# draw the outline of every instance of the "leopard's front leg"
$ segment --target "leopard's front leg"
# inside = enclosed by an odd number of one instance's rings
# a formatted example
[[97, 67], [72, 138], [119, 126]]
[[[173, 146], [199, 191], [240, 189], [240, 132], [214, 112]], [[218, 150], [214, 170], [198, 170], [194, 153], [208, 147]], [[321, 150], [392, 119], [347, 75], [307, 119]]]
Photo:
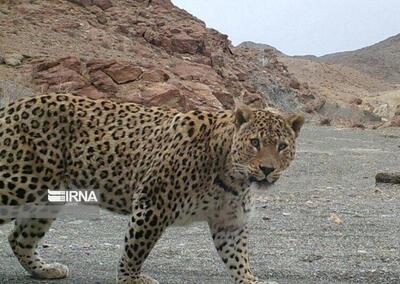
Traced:
[[247, 225], [237, 226], [226, 226], [219, 224], [210, 224], [210, 227], [213, 239], [216, 249], [236, 283], [245, 284], [256, 284], [277, 283], [273, 282], [264, 282], [257, 279], [252, 273], [250, 269], [248, 249], [247, 245], [248, 241], [248, 232]]
[[144, 262], [152, 249], [162, 234], [169, 222], [164, 219], [167, 214], [165, 212], [158, 210], [156, 204], [151, 205], [147, 202], [138, 202], [138, 204], [134, 204], [132, 214], [125, 237], [125, 243], [123, 251], [123, 254], [119, 263], [117, 274], [117, 284], [158, 284], [159, 282], [148, 276], [141, 273], [141, 269]]

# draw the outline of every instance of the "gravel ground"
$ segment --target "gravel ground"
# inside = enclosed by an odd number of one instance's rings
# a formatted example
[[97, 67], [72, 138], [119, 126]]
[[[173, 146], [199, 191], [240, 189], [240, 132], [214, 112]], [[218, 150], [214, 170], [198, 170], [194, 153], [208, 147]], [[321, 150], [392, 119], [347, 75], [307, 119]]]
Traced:
[[[376, 131], [328, 128], [316, 128], [308, 125], [301, 134], [297, 159], [276, 186], [265, 192], [259, 192], [251, 224], [252, 232], [250, 241], [253, 270], [259, 277], [285, 283], [400, 283], [400, 186], [375, 184], [374, 176], [379, 171], [387, 170], [392, 171], [399, 170], [400, 160], [400, 129], [388, 129]], [[118, 260], [127, 218], [101, 211], [101, 217], [94, 220], [65, 218], [57, 221], [45, 239], [45, 246], [40, 249], [45, 257], [69, 265], [71, 272], [70, 279], [45, 282], [31, 279], [14, 258], [6, 241], [6, 236], [12, 226], [7, 225], [0, 228], [0, 283], [114, 283], [116, 265]], [[224, 284], [231, 283], [213, 247], [210, 235], [205, 224], [200, 223], [187, 227], [171, 227], [153, 251], [143, 270], [164, 284], [195, 283]]]

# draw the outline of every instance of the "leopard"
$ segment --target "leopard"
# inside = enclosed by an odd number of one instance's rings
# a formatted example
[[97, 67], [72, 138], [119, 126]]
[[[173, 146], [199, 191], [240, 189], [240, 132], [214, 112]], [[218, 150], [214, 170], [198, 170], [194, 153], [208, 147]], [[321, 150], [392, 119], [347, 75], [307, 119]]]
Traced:
[[129, 102], [120, 102], [108, 99], [93, 99], [68, 93], [64, 94], [41, 94], [16, 101], [0, 108], [0, 225], [14, 222], [14, 226], [7, 238], [12, 250], [21, 265], [32, 277], [40, 279], [60, 279], [70, 276], [68, 266], [55, 262], [46, 262], [38, 253], [38, 245], [57, 218], [56, 216], [12, 215], [4, 213], [4, 208], [19, 208], [26, 205], [51, 207], [47, 190], [90, 188], [98, 190], [99, 199], [96, 205], [103, 209], [128, 216], [122, 252], [117, 266], [116, 283], [143, 284], [160, 283], [142, 271], [143, 263], [168, 226], [185, 225], [195, 222], [204, 222], [208, 224], [217, 253], [234, 283], [247, 284], [269, 283], [259, 280], [252, 272], [249, 262], [249, 220], [254, 204], [254, 193], [270, 188], [278, 179], [294, 158], [296, 150], [296, 141], [304, 122], [304, 116], [298, 113], [285, 113], [262, 108], [258, 109], [239, 103], [231, 109], [214, 111], [194, 110], [182, 111], [168, 107], [145, 106]]

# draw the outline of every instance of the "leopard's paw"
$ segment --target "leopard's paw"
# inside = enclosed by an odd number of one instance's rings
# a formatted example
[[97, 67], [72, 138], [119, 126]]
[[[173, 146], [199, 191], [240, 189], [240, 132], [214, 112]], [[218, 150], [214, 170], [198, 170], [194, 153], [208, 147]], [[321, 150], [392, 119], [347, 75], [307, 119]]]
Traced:
[[69, 271], [68, 267], [59, 263], [51, 263], [49, 264], [45, 264], [40, 266], [33, 271], [32, 272], [32, 277], [40, 279], [59, 279], [68, 277], [69, 273]]

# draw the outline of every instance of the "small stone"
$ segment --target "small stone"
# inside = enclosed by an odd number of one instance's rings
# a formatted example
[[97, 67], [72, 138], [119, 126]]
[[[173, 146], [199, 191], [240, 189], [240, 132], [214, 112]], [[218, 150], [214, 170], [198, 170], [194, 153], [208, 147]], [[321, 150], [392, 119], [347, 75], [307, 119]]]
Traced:
[[364, 101], [360, 98], [353, 98], [350, 102], [350, 104], [359, 105], [361, 105], [363, 102]]
[[117, 28], [117, 32], [122, 33], [120, 34], [128, 35], [130, 34], [129, 27], [128, 25], [118, 25]]
[[97, 20], [100, 24], [104, 24], [103, 25], [107, 23], [107, 19], [105, 15], [103, 14], [105, 13], [101, 13], [96, 16]]
[[22, 62], [24, 58], [24, 56], [20, 54], [16, 53], [11, 53], [13, 54], [6, 54], [4, 58], [4, 61], [6, 65], [13, 66], [17, 66], [21, 65]]
[[111, 8], [113, 6], [111, 1], [109, 0], [92, 0], [94, 5], [95, 5], [99, 7], [103, 10], [105, 10]]
[[306, 262], [310, 262], [310, 263], [321, 259], [324, 257], [320, 255], [316, 255], [312, 254], [313, 255], [307, 255], [300, 258], [300, 260]]
[[376, 174], [375, 179], [377, 184], [378, 183], [387, 183], [396, 184], [400, 184], [400, 172], [388, 173], [383, 172]]
[[75, 221], [70, 221], [69, 224], [78, 225], [84, 222], [81, 220], [73, 220]]
[[329, 219], [330, 219], [331, 222], [337, 225], [339, 225], [343, 222], [342, 221], [335, 213], [332, 213]]
[[322, 126], [330, 126], [331, 124], [331, 119], [329, 118], [324, 118], [320, 120], [319, 125]]
[[92, 0], [68, 0], [71, 2], [79, 5], [83, 7], [90, 7], [88, 6], [92, 5]]

